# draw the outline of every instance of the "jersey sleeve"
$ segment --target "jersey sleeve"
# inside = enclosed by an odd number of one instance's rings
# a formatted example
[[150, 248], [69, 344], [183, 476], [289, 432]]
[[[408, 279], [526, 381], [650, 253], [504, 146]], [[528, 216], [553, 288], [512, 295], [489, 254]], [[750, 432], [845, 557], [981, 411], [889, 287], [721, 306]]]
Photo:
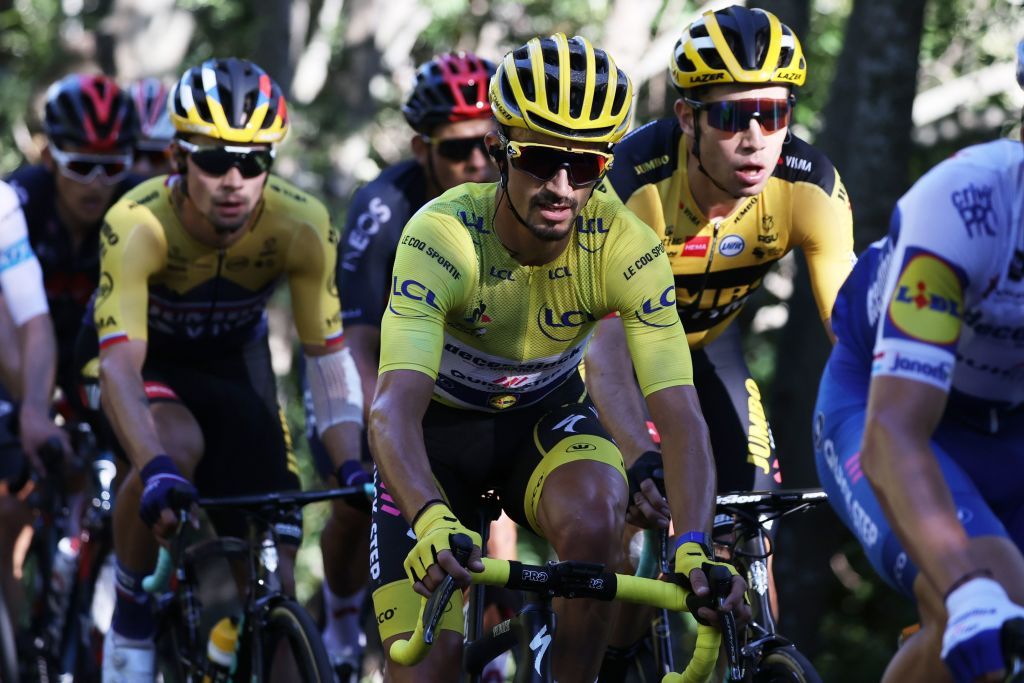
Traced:
[[800, 182], [794, 183], [792, 202], [795, 231], [799, 236], [799, 244], [806, 258], [814, 297], [822, 320], [829, 319], [840, 288], [855, 264], [852, 213], [847, 194], [837, 171], [829, 165], [828, 172], [835, 178], [828, 182], [822, 183]]
[[463, 225], [441, 215], [421, 210], [408, 223], [399, 241], [391, 282], [390, 299], [382, 320], [379, 374], [398, 369], [412, 369], [436, 378], [440, 365], [445, 323], [448, 312], [463, 305], [466, 294], [477, 277], [476, 249]]
[[47, 313], [48, 308], [41, 267], [30, 245], [26, 223], [17, 194], [9, 185], [0, 182], [0, 286], [5, 295], [5, 301], [16, 326], [20, 326], [32, 318]]
[[893, 250], [885, 285], [884, 306], [873, 353], [872, 376], [898, 376], [932, 385], [948, 392], [951, 386], [966, 302], [971, 298], [980, 298], [989, 281], [996, 255], [993, 226], [1009, 224], [1007, 216], [997, 216], [998, 207], [1013, 206], [1009, 198], [996, 198], [1000, 184], [957, 161], [947, 161], [922, 178], [898, 203], [892, 219], [889, 238]]
[[163, 269], [166, 260], [167, 244], [163, 230], [156, 218], [147, 208], [132, 201], [122, 199], [107, 212], [100, 236], [101, 272], [95, 301], [94, 318], [101, 349], [122, 341], [133, 340], [147, 341], [147, 316], [149, 277]]
[[386, 274], [391, 272], [397, 239], [409, 214], [408, 203], [394, 187], [371, 184], [358, 191], [349, 210], [339, 249], [338, 286], [343, 298], [343, 318], [346, 325], [363, 324], [379, 327], [389, 294], [389, 279]]
[[693, 384], [692, 361], [685, 333], [676, 308], [675, 286], [670, 264], [663, 245], [651, 231], [628, 212], [619, 213], [621, 223], [618, 238], [609, 245], [605, 284], [607, 300], [612, 309], [618, 311], [622, 319], [630, 352], [642, 392], [645, 396], [668, 387]]
[[342, 325], [336, 275], [338, 232], [330, 223], [328, 212], [320, 202], [310, 202], [302, 228], [298, 231], [289, 248], [286, 269], [296, 330], [302, 343], [315, 346], [340, 344], [342, 340]]

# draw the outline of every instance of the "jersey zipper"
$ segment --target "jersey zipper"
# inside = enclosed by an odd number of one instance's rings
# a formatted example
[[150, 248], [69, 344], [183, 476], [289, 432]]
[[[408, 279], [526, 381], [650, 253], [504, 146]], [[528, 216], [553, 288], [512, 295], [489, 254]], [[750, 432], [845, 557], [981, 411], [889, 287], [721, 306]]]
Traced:
[[698, 311], [703, 292], [707, 285], [712, 266], [722, 220], [718, 219], [713, 223], [713, 233], [706, 267], [696, 297], [681, 313], [685, 315]]
[[215, 273], [211, 295], [210, 305], [208, 310], [207, 325], [207, 336], [211, 338], [215, 336], [213, 329], [213, 318], [218, 301], [219, 287], [223, 263], [226, 253], [224, 249], [218, 250], [217, 266]]

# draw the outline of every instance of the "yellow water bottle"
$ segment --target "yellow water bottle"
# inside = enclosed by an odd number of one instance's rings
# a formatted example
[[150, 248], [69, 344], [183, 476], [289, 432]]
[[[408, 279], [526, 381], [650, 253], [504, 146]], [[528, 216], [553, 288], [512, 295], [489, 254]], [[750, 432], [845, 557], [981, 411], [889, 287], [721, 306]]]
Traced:
[[231, 674], [234, 669], [239, 632], [238, 625], [234, 619], [226, 617], [218, 621], [210, 632], [207, 652], [208, 658], [208, 672], [203, 679], [203, 683], [220, 683], [229, 681]]

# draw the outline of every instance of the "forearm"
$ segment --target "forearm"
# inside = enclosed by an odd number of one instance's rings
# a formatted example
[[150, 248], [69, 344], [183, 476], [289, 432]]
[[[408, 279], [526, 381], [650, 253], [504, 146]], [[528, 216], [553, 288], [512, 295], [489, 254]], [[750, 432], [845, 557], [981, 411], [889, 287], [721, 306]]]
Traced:
[[958, 517], [955, 503], [928, 442], [886, 427], [877, 421], [870, 421], [865, 433], [861, 464], [897, 536], [914, 562], [940, 592], [944, 593], [955, 580], [979, 566], [969, 553], [969, 539]]
[[53, 391], [56, 373], [56, 342], [49, 315], [44, 314], [36, 316], [25, 322], [19, 330], [22, 363], [21, 372], [21, 397], [23, 410], [28, 409], [43, 415], [48, 413]]
[[394, 411], [379, 409], [375, 402], [371, 415], [370, 441], [373, 454], [382, 481], [402, 512], [405, 519], [411, 523], [417, 512], [430, 500], [443, 498], [433, 476], [425, 449], [421, 421]]
[[654, 422], [661, 435], [666, 488], [675, 531], [681, 533], [692, 531], [710, 532], [715, 503], [716, 484], [716, 472], [711, 450], [708, 428], [703, 418], [694, 388], [689, 386], [664, 389], [649, 396], [648, 403]]
[[609, 432], [619, 447], [627, 466], [633, 463], [640, 454], [655, 448], [647, 428], [647, 422], [643, 407], [643, 397], [636, 382], [621, 320], [615, 317], [601, 322], [588, 348], [586, 356], [585, 375], [587, 389], [599, 413], [601, 423]]
[[361, 324], [346, 328], [346, 343], [349, 347], [358, 372], [363, 391], [365, 411], [364, 417], [368, 422], [370, 408], [376, 389], [379, 361], [380, 345], [379, 347], [380, 329], [365, 324]]
[[120, 360], [116, 361], [101, 358], [100, 375], [102, 409], [112, 425], [119, 442], [136, 468], [140, 469], [154, 457], [164, 452], [150, 408], [140, 373]]
[[328, 453], [335, 471], [346, 461], [351, 460], [359, 461], [362, 447], [361, 438], [363, 428], [361, 424], [353, 422], [346, 422], [334, 425], [326, 430], [320, 437]]

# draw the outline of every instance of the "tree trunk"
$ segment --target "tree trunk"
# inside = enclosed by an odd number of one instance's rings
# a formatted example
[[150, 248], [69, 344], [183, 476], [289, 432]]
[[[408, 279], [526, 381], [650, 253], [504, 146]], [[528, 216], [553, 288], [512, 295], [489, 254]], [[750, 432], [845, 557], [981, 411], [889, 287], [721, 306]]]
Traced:
[[[895, 4], [886, 0], [857, 0], [846, 27], [844, 43], [825, 114], [825, 128], [817, 143], [839, 169], [852, 201], [858, 249], [884, 234], [895, 199], [906, 189], [911, 148], [911, 119], [925, 0], [907, 0]], [[811, 426], [818, 383], [829, 349], [819, 323], [804, 263], [801, 257], [788, 320], [777, 355], [777, 378], [772, 391], [773, 425], [786, 486], [817, 486], [811, 438]], [[780, 560], [776, 563], [784, 632], [810, 655], [819, 649], [821, 606], [836, 583], [828, 564], [847, 534], [833, 514], [825, 512], [796, 517], [780, 526]]]

